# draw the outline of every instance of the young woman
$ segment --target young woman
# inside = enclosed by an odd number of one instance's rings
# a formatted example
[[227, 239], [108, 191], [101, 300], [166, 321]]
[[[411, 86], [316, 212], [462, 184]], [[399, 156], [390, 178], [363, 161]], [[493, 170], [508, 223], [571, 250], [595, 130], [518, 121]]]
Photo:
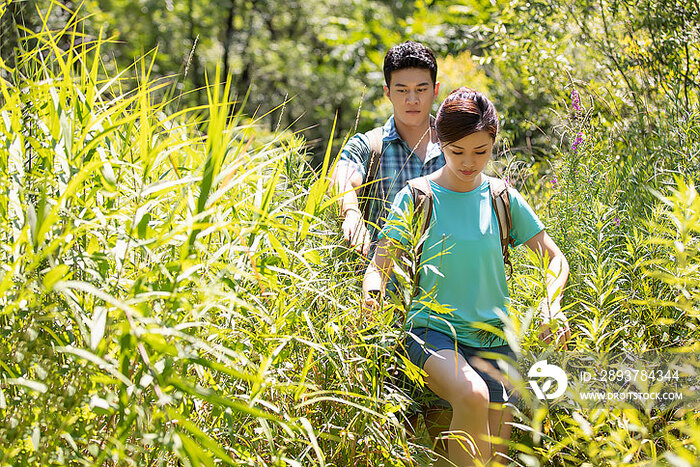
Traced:
[[[507, 395], [501, 383], [487, 373], [469, 362], [483, 350], [513, 356], [511, 349], [500, 339], [483, 339], [472, 324], [476, 322], [498, 322], [500, 312], [506, 313], [509, 294], [496, 214], [492, 206], [488, 177], [482, 173], [489, 160], [498, 131], [498, 116], [493, 104], [480, 92], [463, 87], [452, 92], [441, 105], [436, 118], [437, 132], [446, 161], [445, 166], [427, 177], [433, 196], [433, 211], [420, 262], [431, 266], [422, 268], [419, 278], [420, 295], [415, 298], [406, 322], [407, 334], [406, 349], [412, 361], [426, 372], [426, 386], [452, 407], [447, 446], [449, 461], [457, 467], [489, 462], [495, 454], [508, 452], [506, 443], [491, 443], [491, 437], [509, 440], [511, 415], [503, 407]], [[557, 321], [555, 340], [563, 344], [570, 336], [567, 320], [560, 308], [560, 297], [568, 276], [568, 263], [558, 247], [545, 231], [542, 223], [516, 189], [510, 188], [511, 233], [516, 245], [524, 244], [536, 253], [549, 258], [546, 302], [542, 305], [543, 323], [548, 324]], [[399, 219], [413, 209], [411, 190], [407, 187], [397, 194], [382, 232], [377, 250], [365, 274], [363, 286], [365, 305], [378, 308], [378, 299], [384, 292], [399, 242], [406, 244], [408, 236], [401, 230]], [[450, 308], [452, 313], [436, 313], [422, 303], [428, 295], [440, 304]], [[546, 324], [539, 333], [546, 342], [552, 339], [552, 327]]]

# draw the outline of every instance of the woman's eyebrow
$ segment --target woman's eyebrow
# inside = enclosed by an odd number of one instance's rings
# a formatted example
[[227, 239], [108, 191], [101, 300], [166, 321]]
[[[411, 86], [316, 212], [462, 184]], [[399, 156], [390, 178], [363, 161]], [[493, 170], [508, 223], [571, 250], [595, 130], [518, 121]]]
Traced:
[[[458, 149], [463, 150], [464, 148], [455, 144], [451, 144], [452, 147]], [[472, 148], [475, 149], [479, 149], [484, 147], [488, 145], [488, 142], [477, 147]]]

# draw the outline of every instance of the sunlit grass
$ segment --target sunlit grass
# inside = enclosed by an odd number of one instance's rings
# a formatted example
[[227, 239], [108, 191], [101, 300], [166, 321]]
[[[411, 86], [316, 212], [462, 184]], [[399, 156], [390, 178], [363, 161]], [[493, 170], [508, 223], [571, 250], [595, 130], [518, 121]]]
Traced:
[[[207, 105], [181, 109], [167, 82], [152, 81], [153, 51], [116, 76], [105, 76], [100, 51], [108, 44], [101, 38], [76, 44], [80, 29], [77, 15], [63, 31], [24, 32], [34, 46], [23, 52], [15, 70], [6, 69], [0, 84], [0, 194], [0, 414], [0, 465], [317, 465], [340, 466], [426, 465], [431, 454], [426, 437], [410, 438], [403, 427], [410, 400], [393, 382], [388, 368], [407, 365], [397, 358], [398, 320], [408, 301], [400, 298], [374, 317], [360, 311], [358, 260], [341, 245], [326, 178], [333, 156], [329, 140], [323, 166], [315, 173], [306, 163], [303, 140], [290, 132], [269, 133], [256, 120], [232, 112], [231, 82], [214, 74], [206, 84]], [[533, 201], [574, 267], [564, 302], [572, 322], [576, 349], [604, 351], [696, 346], [698, 327], [698, 197], [689, 177], [673, 178], [657, 163], [648, 196], [657, 201], [643, 209], [619, 187], [640, 173], [614, 172], [618, 178], [605, 178], [599, 148], [583, 147], [574, 162], [567, 153], [559, 154], [559, 186], [527, 180]], [[643, 412], [628, 406], [625, 410], [549, 410], [530, 398], [518, 409], [512, 456], [517, 465], [635, 464], [697, 457], [697, 412]], [[524, 352], [539, 350], [533, 315], [542, 293], [542, 267], [535, 258], [518, 253], [516, 273], [510, 282], [513, 293], [512, 321], [505, 324], [505, 336]]]

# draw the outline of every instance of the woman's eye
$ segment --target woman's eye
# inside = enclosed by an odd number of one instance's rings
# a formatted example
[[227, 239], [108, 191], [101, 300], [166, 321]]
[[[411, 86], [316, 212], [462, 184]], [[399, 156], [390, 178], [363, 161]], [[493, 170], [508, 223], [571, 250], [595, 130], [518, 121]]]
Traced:
[[477, 155], [483, 155], [487, 153], [484, 151], [480, 152], [476, 152]]
[[460, 155], [464, 153], [462, 152], [460, 152], [452, 151], [452, 154], [455, 155]]

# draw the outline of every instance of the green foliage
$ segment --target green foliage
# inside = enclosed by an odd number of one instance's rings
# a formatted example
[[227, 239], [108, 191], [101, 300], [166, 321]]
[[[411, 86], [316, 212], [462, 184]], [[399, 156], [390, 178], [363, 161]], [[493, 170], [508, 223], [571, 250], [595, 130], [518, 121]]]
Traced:
[[[353, 128], [363, 84], [372, 84], [365, 100], [377, 102], [380, 64], [385, 48], [407, 37], [422, 39], [450, 56], [441, 59], [449, 85], [486, 85], [502, 116], [505, 175], [524, 192], [569, 260], [572, 270], [563, 303], [572, 325], [575, 351], [698, 351], [699, 237], [700, 110], [697, 102], [698, 10], [693, 2], [532, 2], [352, 2], [342, 5], [232, 2], [111, 2], [70, 4], [39, 2], [0, 2], [2, 46], [0, 77], [0, 265], [0, 465], [412, 465], [428, 465], [431, 452], [424, 439], [409, 436], [402, 423], [412, 402], [388, 373], [396, 365], [420, 382], [418, 369], [396, 356], [400, 333], [391, 326], [412, 298], [407, 292], [372, 318], [359, 309], [358, 259], [342, 247], [325, 177], [341, 135]], [[592, 410], [582, 405], [546, 407], [527, 397], [517, 411], [511, 456], [517, 465], [692, 465], [699, 456], [698, 407], [646, 411], [630, 405]], [[535, 311], [543, 293], [543, 264], [520, 249], [515, 251], [511, 318], [504, 323], [503, 334], [522, 352], [541, 350]], [[320, 122], [316, 136], [328, 141], [315, 173], [307, 163], [306, 141], [283, 128], [296, 121], [301, 128]], [[368, 127], [387, 113], [364, 108], [359, 126]], [[260, 107], [257, 118], [247, 117], [240, 101], [252, 82], [248, 109]], [[415, 267], [408, 257], [400, 279], [410, 284]]]
[[71, 39], [45, 30], [31, 37], [38, 46], [21, 56], [21, 65], [11, 71], [22, 80], [2, 81], [0, 146], [4, 154], [1, 176], [4, 183], [0, 293], [2, 303], [1, 388], [0, 464], [5, 465], [121, 464], [164, 465], [178, 461], [190, 465], [347, 465], [345, 458], [358, 459], [359, 465], [389, 464], [409, 455], [409, 447], [396, 412], [402, 398], [382, 395], [384, 364], [390, 356], [390, 339], [357, 322], [345, 290], [357, 286], [331, 262], [339, 253], [334, 230], [316, 215], [323, 187], [309, 177], [301, 140], [290, 134], [269, 134], [255, 122], [231, 114], [231, 83], [214, 80], [207, 87], [207, 106], [167, 113], [168, 102], [155, 101], [158, 85], [149, 77], [155, 57], [147, 56], [124, 74], [136, 73], [140, 87], [134, 92], [119, 93], [118, 82], [99, 75], [102, 40], [64, 51], [58, 42]]
[[[590, 71], [587, 84], [574, 78], [566, 87], [568, 93], [553, 107], [558, 109], [560, 143], [556, 148], [556, 157], [529, 170], [511, 170], [509, 176], [528, 191], [547, 219], [548, 230], [569, 260], [572, 269], [565, 296], [567, 314], [573, 322], [575, 350], [601, 352], [640, 352], [662, 349], [668, 352], [697, 352], [698, 332], [697, 271], [698, 267], [697, 190], [699, 126], [697, 100], [685, 100], [682, 92], [674, 98], [660, 89], [682, 89], [682, 85], [695, 86], [674, 70], [677, 64], [660, 60], [654, 62], [657, 69], [665, 66], [665, 73], [655, 73], [656, 87], [645, 84], [651, 70], [645, 66], [617, 66], [642, 52], [625, 47], [629, 37], [618, 36], [602, 27], [612, 14], [617, 25], [646, 21], [643, 9], [612, 13], [610, 3], [577, 12], [582, 5], [575, 4], [562, 16], [580, 28], [575, 36], [590, 39], [588, 51], [601, 51], [608, 71]], [[520, 413], [522, 423], [531, 434], [518, 449], [520, 458], [529, 465], [568, 465], [572, 463], [595, 465], [619, 465], [665, 462], [674, 465], [691, 465], [697, 458], [697, 407], [689, 403], [684, 409], [642, 410], [629, 404], [592, 410], [579, 404], [569, 408], [543, 407], [533, 402]], [[514, 298], [516, 316], [528, 317], [524, 311], [535, 307], [544, 287], [536, 267], [515, 278], [521, 288]], [[520, 341], [524, 351], [538, 350], [541, 346], [533, 334]], [[688, 50], [696, 50], [697, 35]], [[695, 34], [692, 29], [675, 33]]]
[[[380, 97], [383, 80], [381, 68], [384, 52], [393, 44], [416, 33], [424, 33], [425, 26], [422, 21], [413, 21], [412, 15], [420, 16], [425, 7], [416, 6], [411, 2], [369, 2], [365, 0], [337, 3], [318, 1], [284, 1], [272, 0], [257, 2], [247, 0], [163, 1], [88, 0], [79, 2], [48, 0], [11, 1], [13, 18], [33, 32], [42, 28], [36, 17], [37, 8], [48, 17], [48, 22], [55, 28], [61, 28], [70, 21], [73, 11], [78, 11], [81, 18], [79, 29], [90, 40], [100, 35], [120, 41], [118, 47], [106, 43], [104, 65], [111, 76], [133, 64], [134, 58], [156, 49], [151, 77], [167, 80], [169, 87], [162, 92], [179, 95], [173, 106], [205, 104], [205, 75], [213, 75], [218, 63], [224, 80], [231, 79], [236, 112], [242, 106], [248, 116], [259, 116], [274, 111], [274, 117], [265, 120], [269, 130], [293, 127], [304, 132], [306, 139], [315, 151], [315, 163], [322, 162], [323, 144], [337, 111], [339, 133], [343, 135], [356, 125], [357, 106], [365, 88], [369, 87], [372, 98]], [[135, 89], [135, 84], [126, 82], [125, 87]]]

